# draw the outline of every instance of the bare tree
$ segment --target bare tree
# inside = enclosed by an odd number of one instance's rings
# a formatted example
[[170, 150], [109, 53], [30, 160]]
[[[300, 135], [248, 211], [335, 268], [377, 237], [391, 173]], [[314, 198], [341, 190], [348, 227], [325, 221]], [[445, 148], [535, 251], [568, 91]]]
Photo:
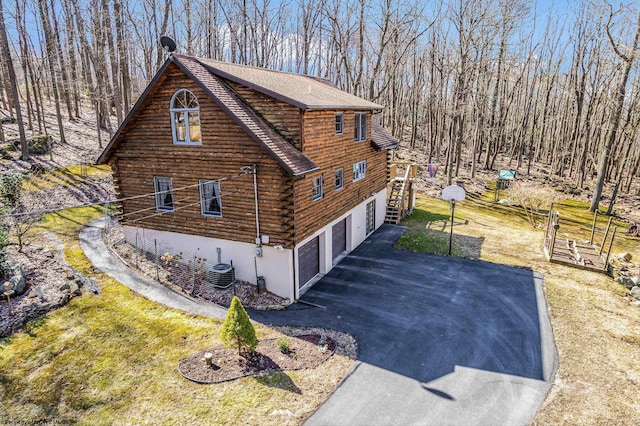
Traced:
[[9, 76], [10, 93], [19, 130], [19, 134], [22, 154], [20, 159], [25, 160], [29, 160], [29, 148], [26, 138], [19, 97], [17, 80], [11, 57], [5, 24], [2, 2], [0, 2], [0, 52], [2, 52], [2, 59], [6, 64]]
[[609, 164], [612, 148], [617, 140], [624, 104], [627, 84], [632, 67], [637, 58], [638, 54], [637, 50], [640, 39], [640, 11], [638, 13], [635, 32], [632, 43], [628, 47], [624, 47], [619, 43], [615, 41], [611, 33], [612, 21], [614, 17], [619, 11], [614, 12], [611, 8], [608, 20], [606, 24], [606, 33], [612, 48], [617, 56], [622, 62], [623, 71], [617, 86], [614, 108], [611, 119], [610, 130], [606, 142], [600, 155], [600, 159], [598, 165], [598, 174], [591, 204], [589, 210], [593, 212], [598, 208]]

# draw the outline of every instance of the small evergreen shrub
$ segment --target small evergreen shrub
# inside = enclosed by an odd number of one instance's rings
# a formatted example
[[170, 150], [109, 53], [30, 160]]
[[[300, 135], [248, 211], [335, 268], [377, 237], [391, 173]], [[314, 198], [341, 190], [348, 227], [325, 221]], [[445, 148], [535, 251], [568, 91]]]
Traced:
[[226, 348], [230, 348], [236, 346], [239, 354], [245, 354], [254, 352], [258, 342], [253, 325], [249, 317], [238, 298], [235, 295], [232, 300], [220, 332], [220, 338]]
[[288, 353], [290, 350], [290, 339], [287, 337], [282, 337], [278, 339], [277, 339], [276, 343], [281, 353]]

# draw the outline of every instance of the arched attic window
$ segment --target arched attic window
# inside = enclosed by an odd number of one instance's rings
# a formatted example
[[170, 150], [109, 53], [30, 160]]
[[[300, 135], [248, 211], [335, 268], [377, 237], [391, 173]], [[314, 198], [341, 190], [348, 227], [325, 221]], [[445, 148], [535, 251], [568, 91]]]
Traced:
[[180, 89], [174, 93], [171, 99], [170, 107], [173, 139], [174, 144], [180, 144], [201, 145], [201, 138], [200, 113], [198, 100], [193, 93], [185, 89]]

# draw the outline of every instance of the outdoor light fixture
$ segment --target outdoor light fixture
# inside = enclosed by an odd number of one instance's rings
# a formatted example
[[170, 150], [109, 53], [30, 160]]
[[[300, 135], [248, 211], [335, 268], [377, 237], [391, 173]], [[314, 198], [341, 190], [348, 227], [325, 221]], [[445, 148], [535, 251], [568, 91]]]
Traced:
[[9, 314], [12, 315], [13, 313], [12, 306], [10, 300], [10, 296], [14, 294], [13, 286], [12, 283], [8, 281], [4, 283], [4, 294], [7, 298]]
[[279, 244], [273, 246], [275, 250], [279, 251], [283, 251], [284, 249], [283, 245]]

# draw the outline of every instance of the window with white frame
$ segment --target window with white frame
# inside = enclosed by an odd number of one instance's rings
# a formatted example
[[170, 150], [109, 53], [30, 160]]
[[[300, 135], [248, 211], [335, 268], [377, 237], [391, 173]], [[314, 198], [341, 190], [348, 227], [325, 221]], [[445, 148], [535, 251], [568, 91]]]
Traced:
[[358, 142], [361, 141], [365, 141], [367, 137], [367, 116], [366, 112], [355, 112], [354, 141]]
[[323, 195], [323, 177], [321, 176], [316, 176], [318, 177], [313, 178], [312, 185], [312, 200], [322, 199]]
[[199, 180], [200, 197], [201, 209], [201, 213], [206, 216], [215, 216], [220, 217], [222, 212], [221, 211], [222, 207], [221, 203], [220, 182], [212, 180]]
[[342, 113], [336, 113], [335, 116], [335, 134], [338, 135], [342, 135], [344, 130], [344, 114]]
[[193, 93], [185, 89], [180, 89], [174, 93], [171, 99], [170, 108], [173, 139], [174, 144], [197, 145], [201, 145], [201, 132], [199, 102]]
[[353, 173], [354, 177], [353, 182], [358, 181], [366, 177], [366, 160], [364, 160], [353, 164]]
[[172, 185], [172, 179], [169, 177], [154, 177], [154, 185], [155, 193], [156, 209], [160, 211], [174, 211], [174, 205]]
[[344, 182], [344, 170], [345, 169], [341, 168], [335, 171], [335, 189], [337, 190], [343, 188]]

